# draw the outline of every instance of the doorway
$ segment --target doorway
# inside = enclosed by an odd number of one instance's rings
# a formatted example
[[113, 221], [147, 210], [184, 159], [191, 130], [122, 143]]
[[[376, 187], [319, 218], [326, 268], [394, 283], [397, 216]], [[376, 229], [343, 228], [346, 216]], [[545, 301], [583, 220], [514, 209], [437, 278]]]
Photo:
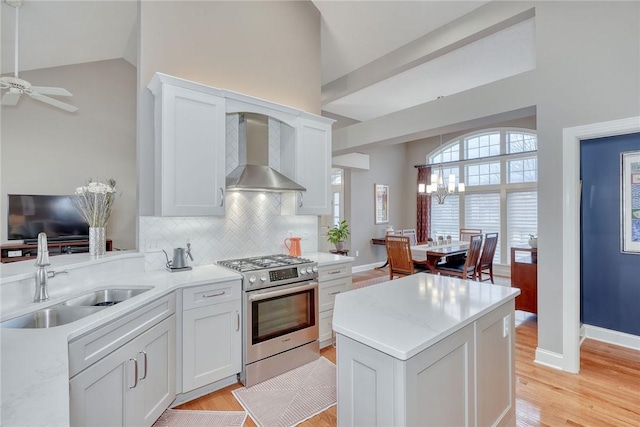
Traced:
[[563, 250], [562, 290], [563, 320], [563, 350], [562, 359], [549, 364], [565, 371], [575, 373], [579, 372], [580, 364], [580, 264], [580, 211], [579, 207], [580, 169], [580, 145], [583, 140], [599, 138], [640, 132], [640, 116], [629, 118], [569, 128], [565, 128], [563, 132], [563, 191], [564, 207], [562, 215], [562, 224], [563, 234], [562, 238]]

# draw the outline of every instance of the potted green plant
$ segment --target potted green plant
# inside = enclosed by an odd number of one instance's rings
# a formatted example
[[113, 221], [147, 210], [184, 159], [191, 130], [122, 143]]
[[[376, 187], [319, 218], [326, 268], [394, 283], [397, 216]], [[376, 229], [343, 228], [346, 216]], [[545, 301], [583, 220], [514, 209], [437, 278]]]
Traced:
[[349, 227], [346, 220], [342, 220], [339, 224], [334, 225], [334, 227], [329, 230], [327, 234], [327, 238], [329, 242], [335, 245], [337, 250], [344, 250], [345, 242], [347, 238], [350, 234]]

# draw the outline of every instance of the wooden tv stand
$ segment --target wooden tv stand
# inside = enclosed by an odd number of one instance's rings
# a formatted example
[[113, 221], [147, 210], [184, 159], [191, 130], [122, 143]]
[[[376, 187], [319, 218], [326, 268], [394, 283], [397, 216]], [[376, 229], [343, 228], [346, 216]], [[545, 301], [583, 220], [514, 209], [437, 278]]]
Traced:
[[[37, 242], [30, 244], [12, 244], [0, 246], [0, 263], [6, 263], [35, 259], [37, 255]], [[89, 251], [89, 240], [73, 240], [71, 241], [48, 241], [49, 256], [75, 253], [85, 253]], [[112, 251], [112, 239], [106, 239], [106, 251]]]

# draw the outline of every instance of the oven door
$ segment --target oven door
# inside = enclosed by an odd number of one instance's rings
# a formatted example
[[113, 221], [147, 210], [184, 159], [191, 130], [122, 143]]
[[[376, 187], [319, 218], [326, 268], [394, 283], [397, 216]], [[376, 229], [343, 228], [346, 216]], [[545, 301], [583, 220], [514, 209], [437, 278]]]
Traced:
[[319, 319], [318, 282], [304, 282], [294, 284], [274, 287], [245, 293], [245, 365], [319, 339]]

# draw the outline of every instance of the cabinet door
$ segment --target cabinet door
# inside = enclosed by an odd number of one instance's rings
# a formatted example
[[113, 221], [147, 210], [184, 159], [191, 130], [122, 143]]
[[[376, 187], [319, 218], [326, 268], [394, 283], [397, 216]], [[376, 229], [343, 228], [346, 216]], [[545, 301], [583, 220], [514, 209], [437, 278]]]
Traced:
[[72, 426], [103, 426], [108, 427], [125, 425], [126, 407], [126, 402], [136, 382], [135, 377], [135, 360], [129, 355], [133, 356], [131, 349], [128, 345], [120, 348], [77, 375], [70, 380], [70, 418]]
[[239, 300], [187, 310], [183, 314], [183, 392], [187, 392], [241, 372], [241, 321], [240, 316], [241, 304]]
[[175, 316], [171, 316], [78, 374], [70, 380], [70, 410], [71, 424], [75, 426], [151, 426], [175, 398]]
[[321, 347], [325, 347], [333, 343], [333, 332], [332, 327], [333, 311], [332, 309], [320, 313], [319, 318], [319, 339]]
[[140, 336], [136, 341], [135, 350], [139, 368], [138, 376], [139, 380], [139, 388], [135, 403], [138, 419], [130, 425], [136, 425], [151, 426], [170, 404], [174, 399], [176, 394], [175, 377], [175, 359], [176, 343], [175, 316], [171, 316]]
[[304, 118], [298, 118], [296, 150], [296, 181], [306, 188], [306, 192], [297, 193], [297, 214], [303, 214], [322, 215], [331, 213], [331, 191], [330, 184], [331, 162], [331, 125]]
[[225, 99], [221, 97], [164, 83], [162, 87], [160, 106], [156, 101], [156, 163], [156, 204], [156, 213], [165, 216], [195, 216], [224, 215], [225, 169]]

